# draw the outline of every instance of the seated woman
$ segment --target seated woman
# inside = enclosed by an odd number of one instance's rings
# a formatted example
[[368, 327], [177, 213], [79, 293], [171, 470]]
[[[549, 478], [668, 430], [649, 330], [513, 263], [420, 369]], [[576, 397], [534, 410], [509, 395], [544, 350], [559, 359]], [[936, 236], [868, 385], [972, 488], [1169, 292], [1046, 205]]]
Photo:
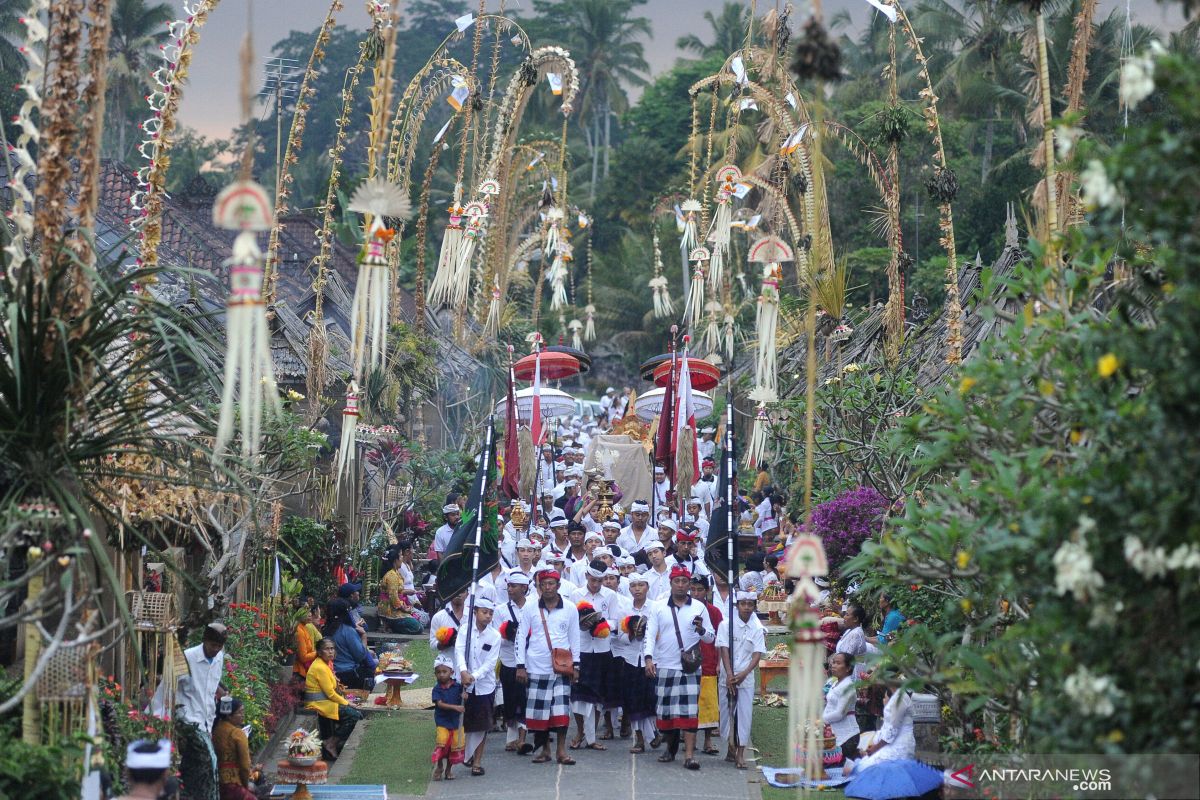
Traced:
[[379, 597], [377, 606], [379, 618], [383, 627], [392, 633], [407, 634], [420, 634], [422, 629], [420, 622], [413, 617], [411, 606], [404, 591], [404, 579], [401, 573], [402, 557], [398, 549], [388, 551], [392, 558], [381, 581]]
[[242, 728], [245, 723], [245, 711], [241, 701], [227, 695], [218, 700], [216, 721], [212, 733], [213, 744], [218, 763], [219, 800], [256, 800], [256, 796], [249, 788], [253, 771], [247, 737]]
[[916, 745], [913, 728], [913, 718], [911, 693], [899, 688], [888, 688], [883, 711], [883, 724], [871, 743], [862, 753], [866, 756], [854, 766], [853, 771], [859, 772], [875, 764], [892, 760], [915, 759]]
[[294, 644], [295, 656], [293, 667], [294, 676], [298, 681], [303, 681], [312, 662], [316, 657], [316, 648], [315, 644], [321, 637], [313, 622], [312, 609], [306, 605], [300, 605], [295, 614]]
[[343, 598], [330, 601], [327, 607], [327, 621], [323, 632], [336, 646], [336, 659], [332, 664], [338, 680], [351, 689], [369, 689], [373, 686], [377, 659], [365, 646], [350, 614], [349, 604]]
[[334, 639], [324, 638], [317, 643], [317, 656], [308, 670], [303, 698], [306, 709], [317, 711], [319, 727], [318, 731], [322, 741], [322, 758], [330, 762], [335, 761], [353, 729], [363, 716], [344, 695], [333, 671], [337, 650]]

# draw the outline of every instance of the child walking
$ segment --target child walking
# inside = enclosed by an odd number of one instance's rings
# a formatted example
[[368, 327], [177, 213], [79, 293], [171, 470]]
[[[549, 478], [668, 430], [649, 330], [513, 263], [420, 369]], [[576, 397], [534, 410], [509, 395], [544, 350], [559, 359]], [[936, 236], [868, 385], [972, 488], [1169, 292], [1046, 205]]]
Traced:
[[464, 762], [465, 740], [461, 724], [464, 711], [462, 686], [454, 677], [454, 666], [450, 657], [440, 653], [435, 660], [434, 672], [437, 683], [431, 692], [435, 708], [436, 743], [430, 759], [435, 765], [432, 780], [437, 781], [454, 779], [451, 773], [452, 766]]

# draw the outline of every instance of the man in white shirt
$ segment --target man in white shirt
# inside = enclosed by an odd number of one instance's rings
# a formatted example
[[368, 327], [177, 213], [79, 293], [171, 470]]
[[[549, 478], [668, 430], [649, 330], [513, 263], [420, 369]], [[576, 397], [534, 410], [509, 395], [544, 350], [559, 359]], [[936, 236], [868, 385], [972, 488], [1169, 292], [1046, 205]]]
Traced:
[[652, 485], [655, 501], [656, 508], [669, 507], [668, 493], [671, 488], [671, 484], [665, 473], [665, 469], [661, 466], [655, 466], [654, 471], [654, 481]]
[[568, 535], [568, 521], [561, 509], [556, 508], [551, 512], [549, 524], [551, 539], [543, 550], [543, 556], [549, 551], [563, 553], [571, 546]]
[[482, 766], [487, 734], [491, 729], [496, 688], [496, 667], [500, 646], [500, 633], [491, 625], [495, 609], [492, 598], [481, 596], [474, 599], [474, 621], [457, 638], [455, 648], [455, 663], [464, 691], [464, 703], [463, 726], [466, 739], [465, 758], [470, 765], [473, 777], [485, 774]]
[[778, 527], [774, 520], [773, 509], [770, 496], [764, 496], [762, 500], [757, 504], [755, 511], [757, 515], [754, 525], [754, 530], [761, 540], [764, 531], [769, 528]]
[[715, 428], [711, 427], [705, 427], [700, 430], [701, 438], [696, 444], [698, 455], [701, 460], [712, 460], [716, 449], [716, 443], [714, 440]]
[[510, 570], [506, 575], [507, 602], [498, 604], [493, 621], [500, 635], [499, 656], [499, 679], [503, 694], [502, 714], [506, 730], [506, 751], [515, 751], [525, 755], [532, 751], [532, 746], [526, 743], [526, 730], [524, 719], [526, 696], [526, 687], [516, 681], [516, 639], [520, 629], [520, 615], [526, 605], [530, 579], [525, 573], [518, 570]]
[[686, 523], [683, 527], [675, 536], [675, 552], [673, 557], [678, 564], [685, 567], [695, 576], [708, 577], [709, 570], [705, 562], [703, 553], [698, 552], [699, 534], [693, 523]]
[[630, 507], [631, 523], [623, 529], [616, 543], [622, 547], [625, 551], [632, 554], [643, 550], [648, 543], [658, 540], [658, 533], [655, 528], [648, 526], [650, 511], [649, 506], [644, 500], [635, 500]]
[[710, 523], [703, 509], [705, 503], [705, 499], [694, 494], [685, 503], [685, 513], [682, 518], [681, 522], [692, 525], [697, 529], [699, 547], [703, 547], [706, 542]]
[[[456, 637], [461, 634], [467, 591], [464, 589], [452, 597], [450, 601], [434, 614], [430, 621], [429, 638], [429, 644], [431, 649], [435, 654], [442, 653], [452, 654], [456, 641]], [[443, 641], [438, 638], [438, 630], [446, 629], [454, 632], [449, 639]]]
[[712, 509], [720, 498], [717, 497], [719, 482], [715, 472], [716, 463], [711, 459], [706, 459], [701, 462], [702, 473], [693, 484], [691, 494], [701, 499], [704, 505], [704, 512], [712, 514]]
[[[714, 643], [715, 633], [708, 625], [708, 613], [704, 604], [689, 597], [690, 573], [684, 568], [677, 565], [671, 569], [670, 595], [664, 602], [654, 604], [648, 614], [644, 650], [646, 675], [656, 680], [658, 728], [667, 739], [667, 751], [657, 759], [662, 763], [676, 760], [681, 732], [684, 740], [684, 767], [690, 770], [700, 770], [700, 764], [694, 757], [700, 687], [700, 659], [698, 646], [700, 642]], [[683, 669], [682, 654], [695, 648], [694, 668], [689, 672]]]
[[547, 443], [541, 446], [541, 458], [538, 462], [537, 482], [539, 494], [552, 492], [556, 483], [555, 476], [555, 465], [553, 447]]
[[[756, 598], [753, 592], [738, 592], [736, 596], [737, 611], [731, 625], [727, 618], [719, 624], [715, 643], [719, 655], [721, 670], [719, 678], [718, 695], [720, 702], [721, 737], [725, 739], [738, 769], [746, 769], [745, 748], [750, 736], [755, 678], [754, 674], [760, 661], [765, 655], [765, 629], [755, 613]], [[733, 717], [736, 713], [736, 730], [732, 726]], [[729, 642], [732, 626], [732, 648]]]
[[444, 519], [443, 525], [439, 527], [435, 533], [433, 541], [433, 548], [438, 558], [442, 559], [455, 529], [458, 525], [461, 517], [461, 509], [455, 502], [443, 506], [442, 511]]
[[[543, 751], [533, 759], [534, 763], [550, 762], [549, 733], [557, 732], [557, 760], [560, 765], [572, 765], [576, 762], [566, 752], [566, 736], [570, 718], [570, 685], [578, 676], [580, 664], [580, 634], [577, 609], [574, 604], [559, 594], [559, 572], [545, 569], [537, 577], [541, 596], [539, 600], [527, 603], [521, 612], [520, 631], [516, 642], [517, 682], [527, 684], [526, 725], [535, 734], [535, 746]], [[568, 650], [572, 664], [569, 674], [558, 674], [553, 669], [553, 649]]]
[[671, 564], [668, 563], [663, 544], [659, 540], [647, 545], [645, 549], [645, 555], [648, 561], [648, 566], [644, 573], [648, 583], [648, 596], [651, 601], [663, 601], [669, 597], [671, 588]]
[[572, 687], [571, 707], [576, 723], [576, 735], [570, 749], [579, 749], [584, 746], [596, 750], [608, 749], [597, 741], [596, 726], [596, 713], [598, 709], [612, 704], [614, 687], [610, 638], [612, 607], [616, 600], [615, 593], [602, 585], [606, 565], [599, 559], [595, 559], [585, 568], [585, 584], [573, 592], [570, 598], [580, 611], [580, 675]]
[[647, 615], [652, 602], [647, 598], [648, 584], [644, 575], [634, 572], [629, 575], [629, 597], [621, 596], [616, 602], [613, 648], [614, 656], [621, 671], [621, 703], [625, 723], [631, 727], [636, 741], [630, 752], [636, 754], [644, 753], [649, 745], [656, 746], [661, 742], [655, 726], [656, 701], [655, 696], [655, 681], [647, 676], [643, 661], [644, 639]]
[[583, 557], [572, 562], [566, 566], [565, 578], [570, 580], [577, 588], [586, 585], [586, 569], [603, 543], [603, 537], [594, 533], [587, 533], [583, 540], [584, 553]]
[[[205, 628], [201, 644], [184, 650], [189, 672], [177, 679], [174, 716], [183, 734], [177, 742], [180, 752], [180, 768], [182, 781], [195, 792], [193, 796], [201, 800], [215, 800], [217, 793], [217, 758], [212, 743], [211, 734], [216, 715], [216, 703], [224, 671], [224, 647], [228, 631], [223, 623], [213, 622]], [[164, 699], [157, 696], [153, 713], [170, 715], [170, 709], [163, 709]]]

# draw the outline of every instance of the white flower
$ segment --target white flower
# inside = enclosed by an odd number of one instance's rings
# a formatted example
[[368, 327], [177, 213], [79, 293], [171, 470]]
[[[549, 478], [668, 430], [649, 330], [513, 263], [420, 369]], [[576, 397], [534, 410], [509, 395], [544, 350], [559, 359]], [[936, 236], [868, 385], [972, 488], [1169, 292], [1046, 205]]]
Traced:
[[1200, 550], [1193, 544], [1187, 544], [1185, 545], [1179, 545], [1170, 555], [1167, 560], [1167, 568], [1171, 570], [1188, 569], [1195, 569], [1200, 568]]
[[1093, 628], [1110, 627], [1115, 624], [1120, 614], [1124, 608], [1123, 602], [1118, 600], [1114, 603], [1097, 603], [1093, 604], [1091, 617], [1089, 621], [1089, 628]]
[[1150, 52], [1129, 58], [1121, 68], [1119, 86], [1119, 96], [1122, 104], [1132, 107], [1137, 105], [1154, 91], [1154, 73], [1156, 57], [1164, 50], [1158, 42], [1151, 42]]
[[1080, 666], [1072, 675], [1068, 676], [1064, 684], [1065, 693], [1076, 703], [1079, 712], [1086, 716], [1109, 717], [1115, 712], [1114, 702], [1124, 694], [1110, 677], [1101, 675], [1094, 675], [1084, 666]]
[[1073, 594], [1077, 602], [1085, 602], [1091, 593], [1101, 588], [1104, 583], [1103, 577], [1094, 569], [1092, 556], [1083, 541], [1064, 541], [1052, 558], [1056, 570], [1055, 585], [1058, 595]]
[[1073, 149], [1074, 144], [1083, 134], [1083, 130], [1076, 127], [1064, 125], [1059, 127], [1055, 130], [1055, 141], [1057, 157], [1061, 160], [1066, 160], [1070, 155]]
[[1104, 166], [1099, 160], [1094, 159], [1089, 161], [1080, 175], [1080, 179], [1084, 202], [1088, 208], [1107, 207], [1119, 202], [1120, 196], [1115, 186], [1109, 179]]
[[1164, 548], [1160, 546], [1152, 549], [1147, 549], [1137, 537], [1130, 535], [1124, 539], [1124, 554], [1128, 563], [1145, 578], [1152, 579], [1165, 574], [1168, 568], [1168, 560]]

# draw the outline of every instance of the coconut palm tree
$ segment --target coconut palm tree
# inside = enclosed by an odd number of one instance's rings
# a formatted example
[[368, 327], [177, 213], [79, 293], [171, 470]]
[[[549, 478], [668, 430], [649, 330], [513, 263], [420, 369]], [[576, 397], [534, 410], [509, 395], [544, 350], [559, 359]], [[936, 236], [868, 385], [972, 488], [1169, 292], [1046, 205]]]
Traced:
[[545, 22], [553, 25], [578, 66], [581, 77], [581, 96], [577, 103], [579, 117], [592, 159], [590, 198], [594, 203], [598, 181], [608, 177], [612, 116], [626, 111], [629, 105], [626, 87], [646, 85], [649, 66], [645, 58], [642, 37], [652, 36], [649, 18], [632, 15], [635, 6], [644, 4], [645, 0], [565, 0], [557, 3], [541, 0], [534, 6]]
[[[126, 132], [129, 127], [131, 111], [143, 104], [143, 98], [149, 91], [149, 78], [165, 24], [172, 18], [171, 8], [166, 2], [148, 6], [145, 0], [116, 0], [113, 11], [110, 44], [108, 92], [109, 124], [115, 131], [115, 152], [109, 152], [119, 158], [128, 157]], [[113, 142], [113, 136], [107, 136], [106, 141]]]
[[679, 37], [676, 41], [676, 47], [683, 51], [696, 54], [702, 58], [714, 55], [725, 57], [744, 46], [750, 17], [749, 7], [742, 3], [727, 1], [719, 12], [705, 11], [703, 17], [712, 28], [712, 39], [708, 42], [703, 41], [697, 34], [689, 34]]

